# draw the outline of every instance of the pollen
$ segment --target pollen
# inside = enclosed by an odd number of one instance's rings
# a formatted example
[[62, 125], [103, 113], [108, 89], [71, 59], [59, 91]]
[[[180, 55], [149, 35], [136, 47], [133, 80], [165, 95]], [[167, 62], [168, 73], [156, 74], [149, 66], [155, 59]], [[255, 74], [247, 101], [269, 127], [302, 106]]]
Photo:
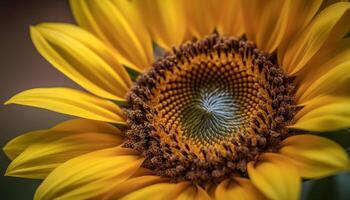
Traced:
[[127, 139], [125, 146], [139, 151], [146, 158], [142, 166], [150, 169], [160, 176], [169, 178], [174, 181], [187, 180], [204, 185], [213, 182], [219, 182], [228, 177], [241, 176], [246, 176], [246, 164], [250, 161], [258, 159], [261, 152], [274, 152], [282, 140], [291, 134], [287, 129], [296, 111], [294, 96], [293, 78], [286, 75], [273, 56], [258, 50], [254, 44], [241, 38], [225, 37], [215, 34], [201, 40], [191, 41], [174, 48], [163, 57], [154, 62], [151, 68], [138, 79], [128, 94], [128, 105], [123, 109], [127, 120]]

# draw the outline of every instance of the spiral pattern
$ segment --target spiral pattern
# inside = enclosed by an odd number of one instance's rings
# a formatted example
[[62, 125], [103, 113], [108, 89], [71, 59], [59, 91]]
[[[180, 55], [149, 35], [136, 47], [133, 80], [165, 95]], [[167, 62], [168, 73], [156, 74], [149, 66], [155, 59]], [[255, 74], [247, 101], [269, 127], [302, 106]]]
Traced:
[[211, 182], [218, 182], [230, 176], [245, 176], [247, 163], [257, 158], [261, 152], [274, 151], [281, 140], [290, 134], [286, 127], [294, 116], [295, 111], [293, 78], [287, 76], [274, 59], [269, 55], [256, 49], [255, 45], [242, 39], [221, 37], [216, 34], [202, 40], [187, 43], [182, 45], [155, 62], [150, 70], [141, 76], [131, 90], [128, 96], [129, 104], [124, 110], [128, 125], [126, 147], [138, 150], [146, 157], [143, 166], [155, 171], [158, 175], [171, 178], [175, 181], [187, 180], [203, 184]]

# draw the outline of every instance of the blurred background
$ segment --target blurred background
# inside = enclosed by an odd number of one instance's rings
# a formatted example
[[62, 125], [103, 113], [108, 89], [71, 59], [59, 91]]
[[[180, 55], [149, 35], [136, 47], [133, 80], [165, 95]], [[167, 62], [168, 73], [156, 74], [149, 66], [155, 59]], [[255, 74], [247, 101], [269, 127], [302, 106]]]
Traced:
[[[68, 2], [64, 0], [47, 0], [43, 1], [35, 0], [0, 0], [0, 103], [0, 146], [3, 147], [8, 141], [16, 136], [26, 132], [38, 129], [45, 129], [69, 118], [68, 116], [34, 108], [18, 106], [3, 106], [3, 103], [13, 95], [23, 90], [38, 87], [51, 87], [58, 86], [77, 87], [75, 84], [52, 67], [38, 54], [31, 42], [29, 35], [29, 26], [47, 21], [58, 22], [73, 22], [69, 7]], [[0, 199], [7, 200], [27, 200], [32, 199], [36, 188], [40, 181], [8, 177], [3, 176], [8, 165], [9, 161], [1, 150], [0, 155]]]
[[[0, 146], [3, 147], [8, 141], [16, 136], [29, 131], [48, 128], [62, 121], [69, 119], [71, 117], [43, 110], [28, 107], [16, 106], [12, 105], [8, 106], [1, 105], [12, 96], [17, 93], [24, 90], [37, 87], [48, 87], [63, 86], [77, 88], [79, 87], [76, 85], [52, 67], [39, 55], [30, 41], [29, 32], [29, 26], [37, 24], [41, 22], [67, 22], [74, 23], [67, 0], [21, 0], [0, 0], [0, 111]], [[328, 200], [332, 199], [341, 200], [346, 200], [350, 199], [350, 173], [344, 173], [339, 175], [325, 178], [317, 181], [305, 181], [303, 185], [303, 199]], [[32, 199], [36, 188], [40, 183], [40, 181], [8, 177], [3, 176], [8, 165], [9, 161], [2, 151], [0, 153], [0, 199], [9, 200], [27, 200]], [[349, 133], [345, 132], [343, 137], [334, 138], [346, 146], [350, 147]], [[333, 137], [331, 133], [329, 137]]]

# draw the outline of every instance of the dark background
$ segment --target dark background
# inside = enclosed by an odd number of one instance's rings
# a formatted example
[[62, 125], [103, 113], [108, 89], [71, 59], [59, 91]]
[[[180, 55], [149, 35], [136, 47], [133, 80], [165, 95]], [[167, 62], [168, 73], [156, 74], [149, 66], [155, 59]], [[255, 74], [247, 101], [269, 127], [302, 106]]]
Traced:
[[[3, 103], [16, 93], [28, 89], [38, 87], [53, 87], [58, 86], [77, 87], [75, 84], [55, 69], [39, 55], [32, 44], [29, 35], [29, 26], [37, 24], [41, 22], [74, 22], [69, 7], [68, 2], [64, 0], [38, 0], [34, 1], [28, 0], [0, 0], [0, 146], [3, 147], [8, 141], [16, 136], [26, 132], [38, 129], [46, 129], [70, 117], [63, 115], [48, 111], [29, 107], [12, 105], [4, 106]], [[7, 200], [22, 200], [32, 199], [35, 189], [40, 182], [26, 179], [7, 177], [3, 177], [9, 161], [1, 150], [0, 155], [0, 199]]]
[[[52, 67], [39, 55], [30, 41], [29, 32], [29, 26], [42, 22], [73, 22], [68, 3], [66, 0], [47, 0], [37, 1], [0, 0], [0, 128], [0, 146], [3, 147], [8, 141], [16, 136], [29, 131], [48, 128], [71, 117], [48, 111], [29, 107], [15, 106], [3, 106], [2, 104], [12, 96], [17, 93], [24, 90], [37, 87], [52, 87], [59, 86], [72, 87], [76, 88], [77, 86], [67, 78]], [[316, 181], [308, 182], [304, 183], [303, 194], [304, 199], [350, 199], [349, 182], [350, 174], [343, 174]], [[3, 176], [9, 161], [1, 150], [0, 155], [0, 199], [9, 200], [22, 200], [32, 199], [34, 192], [40, 181], [8, 177]]]

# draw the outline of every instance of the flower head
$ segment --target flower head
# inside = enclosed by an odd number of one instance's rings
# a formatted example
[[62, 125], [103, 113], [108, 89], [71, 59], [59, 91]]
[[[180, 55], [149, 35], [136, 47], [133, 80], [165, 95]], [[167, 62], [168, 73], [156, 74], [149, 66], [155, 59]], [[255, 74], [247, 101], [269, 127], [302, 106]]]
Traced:
[[[350, 104], [347, 87], [350, 61], [349, 51], [350, 43], [344, 35], [349, 32], [350, 3], [342, 2], [331, 5], [321, 1], [273, 1], [217, 1], [127, 0], [70, 0], [71, 6], [79, 26], [59, 23], [45, 23], [31, 27], [31, 37], [38, 51], [56, 68], [89, 92], [84, 92], [66, 88], [42, 88], [28, 90], [14, 96], [6, 104], [12, 103], [38, 107], [83, 118], [64, 122], [50, 129], [27, 133], [12, 140], [4, 147], [4, 151], [12, 161], [5, 175], [44, 180], [36, 192], [35, 199], [264, 199], [299, 199], [301, 178], [314, 179], [350, 169], [350, 161], [345, 151], [336, 143], [321, 136], [323, 132], [339, 130], [350, 127]], [[154, 59], [152, 41], [166, 52]]]

